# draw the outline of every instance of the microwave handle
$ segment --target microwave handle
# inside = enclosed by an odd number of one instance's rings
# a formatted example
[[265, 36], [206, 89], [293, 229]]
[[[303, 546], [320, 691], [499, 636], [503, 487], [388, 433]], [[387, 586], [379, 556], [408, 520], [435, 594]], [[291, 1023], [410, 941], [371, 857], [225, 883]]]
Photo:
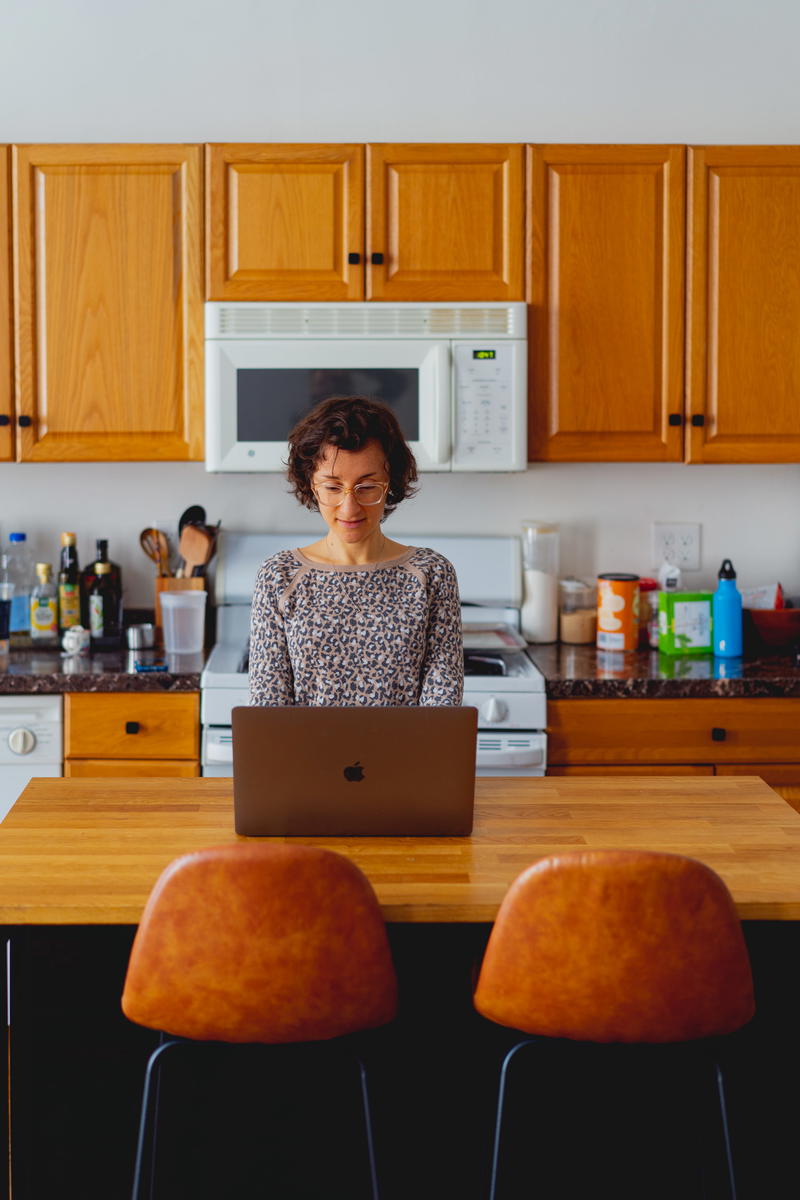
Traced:
[[432, 458], [437, 463], [447, 463], [451, 455], [451, 434], [452, 412], [451, 389], [451, 351], [448, 344], [440, 344], [435, 347], [436, 394], [439, 399], [436, 406], [433, 436]]

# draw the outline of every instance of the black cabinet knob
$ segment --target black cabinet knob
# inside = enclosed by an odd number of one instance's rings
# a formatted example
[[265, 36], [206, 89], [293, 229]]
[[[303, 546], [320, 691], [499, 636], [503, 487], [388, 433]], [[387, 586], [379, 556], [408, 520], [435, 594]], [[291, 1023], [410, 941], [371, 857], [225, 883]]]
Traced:
[[704, 426], [705, 422], [705, 418], [704, 414], [693, 414], [691, 418], [691, 422], [693, 426], [698, 427]]
[[381, 253], [373, 253], [371, 256], [371, 263], [374, 265], [382, 265], [384, 261], [384, 255]]
[[10, 425], [10, 417], [5, 414], [0, 414], [0, 427], [4, 427]]
[[350, 252], [348, 255], [348, 263], [351, 265], [358, 265], [361, 260], [361, 255], [357, 252]]
[[669, 414], [668, 421], [669, 426], [681, 426], [683, 422], [683, 418], [681, 414], [677, 413]]
[[27, 415], [20, 415], [18, 418], [18, 425], [23, 428], [31, 426], [33, 422], [31, 417]]
[[712, 727], [711, 734], [712, 739], [716, 742], [722, 742], [726, 741], [727, 735], [726, 729], [718, 727]]
[[140, 723], [137, 721], [128, 721], [125, 726], [125, 730], [126, 734], [138, 734], [140, 731]]

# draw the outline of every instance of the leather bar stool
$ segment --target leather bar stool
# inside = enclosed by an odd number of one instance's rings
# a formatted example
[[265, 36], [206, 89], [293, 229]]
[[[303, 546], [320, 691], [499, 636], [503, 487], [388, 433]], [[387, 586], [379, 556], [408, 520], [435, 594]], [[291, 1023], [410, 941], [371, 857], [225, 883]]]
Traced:
[[[282, 1067], [324, 1055], [332, 1046], [350, 1051], [353, 1035], [382, 1026], [395, 1016], [397, 1003], [396, 979], [383, 918], [370, 883], [359, 869], [341, 855], [314, 846], [251, 842], [207, 849], [178, 858], [165, 869], [151, 893], [133, 943], [121, 1004], [129, 1020], [162, 1033], [162, 1042], [147, 1064], [133, 1196], [152, 1194], [160, 1081], [167, 1055], [185, 1062], [187, 1050], [203, 1055], [212, 1048], [197, 1043], [261, 1043], [244, 1051], [218, 1046], [220, 1053], [250, 1056], [266, 1053], [268, 1064], [280, 1058]], [[353, 1107], [364, 1125], [354, 1133], [361, 1156], [357, 1177], [365, 1183], [359, 1194], [378, 1197], [365, 1072], [356, 1053], [341, 1057], [353, 1063]], [[310, 1131], [304, 1129], [300, 1159], [313, 1158], [314, 1142]], [[272, 1082], [267, 1068], [258, 1084], [268, 1094]], [[266, 1179], [251, 1194], [272, 1195]], [[339, 1100], [334, 1098], [327, 1110], [334, 1122]], [[312, 1108], [313, 1088], [305, 1091]], [[178, 1195], [177, 1184], [165, 1194]]]
[[[652, 852], [612, 850], [565, 853], [538, 861], [516, 879], [503, 901], [489, 939], [474, 996], [476, 1010], [491, 1021], [542, 1039], [564, 1039], [585, 1043], [670, 1044], [673, 1060], [680, 1052], [674, 1043], [699, 1043], [704, 1050], [715, 1045], [701, 1040], [720, 1038], [742, 1028], [754, 1014], [752, 975], [741, 926], [730, 895], [721, 879], [702, 863], [682, 856]], [[659, 1050], [595, 1050], [526, 1040], [517, 1042], [505, 1058], [501, 1074], [491, 1182], [491, 1200], [514, 1191], [512, 1166], [505, 1160], [504, 1129], [510, 1115], [505, 1107], [508, 1074], [516, 1055], [527, 1045], [528, 1068], [545, 1048], [567, 1053], [616, 1055], [604, 1068], [631, 1054], [660, 1054]], [[720, 1187], [736, 1196], [721, 1067], [714, 1059], [709, 1077], [711, 1098], [718, 1101]], [[580, 1134], [574, 1130], [576, 1155], [580, 1153]], [[640, 1195], [655, 1195], [643, 1181]], [[523, 1095], [530, 1096], [527, 1075]], [[620, 1194], [611, 1183], [609, 1194]], [[681, 1050], [698, 1051], [698, 1044]], [[597, 1192], [606, 1190], [598, 1180]]]

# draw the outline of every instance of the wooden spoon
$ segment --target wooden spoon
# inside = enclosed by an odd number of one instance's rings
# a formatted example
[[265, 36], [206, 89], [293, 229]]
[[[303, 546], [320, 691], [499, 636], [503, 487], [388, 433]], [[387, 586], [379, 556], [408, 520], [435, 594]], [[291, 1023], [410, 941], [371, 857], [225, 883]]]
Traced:
[[159, 576], [169, 576], [168, 560], [169, 554], [167, 538], [163, 532], [154, 528], [145, 528], [140, 535], [140, 544], [145, 553], [157, 564]]
[[208, 561], [212, 537], [204, 526], [186, 525], [181, 533], [179, 543], [179, 552], [186, 565], [184, 569], [184, 577], [191, 576], [195, 567], [203, 565]]

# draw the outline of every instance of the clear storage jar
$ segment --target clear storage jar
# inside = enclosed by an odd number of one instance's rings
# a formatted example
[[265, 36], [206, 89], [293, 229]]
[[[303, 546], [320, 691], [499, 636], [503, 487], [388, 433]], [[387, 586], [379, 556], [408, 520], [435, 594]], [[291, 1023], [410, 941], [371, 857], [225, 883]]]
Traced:
[[579, 579], [570, 577], [559, 581], [559, 636], [562, 643], [581, 645], [594, 643], [596, 638], [597, 610], [596, 587]]
[[551, 523], [525, 519], [522, 524], [522, 546], [524, 593], [521, 614], [521, 626], [523, 635], [529, 642], [544, 643], [556, 641], [558, 636], [558, 597], [559, 535], [558, 526]]

